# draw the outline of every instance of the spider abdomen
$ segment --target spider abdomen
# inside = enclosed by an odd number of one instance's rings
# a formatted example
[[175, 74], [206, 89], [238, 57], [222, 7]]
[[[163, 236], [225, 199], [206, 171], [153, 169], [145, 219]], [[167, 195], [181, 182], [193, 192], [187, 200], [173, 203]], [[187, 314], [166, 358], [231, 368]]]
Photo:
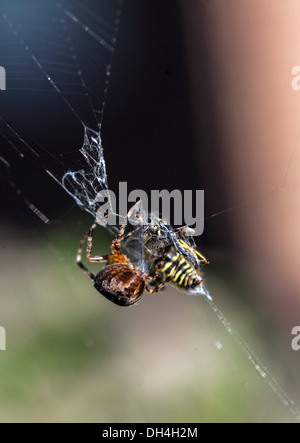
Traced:
[[127, 306], [136, 303], [141, 297], [146, 287], [146, 283], [144, 277], [135, 269], [127, 263], [115, 263], [104, 267], [96, 276], [94, 280], [94, 287], [104, 296], [111, 301], [121, 306]]

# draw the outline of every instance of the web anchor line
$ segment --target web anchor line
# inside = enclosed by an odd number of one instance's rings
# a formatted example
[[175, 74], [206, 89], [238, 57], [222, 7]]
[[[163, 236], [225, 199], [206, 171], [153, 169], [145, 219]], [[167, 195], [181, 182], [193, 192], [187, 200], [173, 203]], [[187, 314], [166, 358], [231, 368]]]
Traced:
[[300, 421], [300, 409], [295, 404], [295, 403], [281, 387], [277, 380], [273, 376], [256, 354], [241, 336], [214, 301], [206, 287], [202, 293], [210, 307], [219, 320], [238, 346], [243, 352], [252, 365], [273, 391], [283, 404], [298, 421]]
[[[89, 166], [91, 171], [93, 166], [94, 157], [97, 158], [98, 149], [102, 150], [100, 132], [112, 66], [112, 60], [122, 12], [123, 0], [118, 0], [111, 23], [102, 20], [103, 24], [108, 26], [109, 31], [103, 31], [105, 39], [99, 35], [71, 12], [58, 4], [56, 9], [60, 12], [63, 18], [55, 17], [55, 22], [59, 24], [62, 34], [68, 44], [60, 48], [69, 50], [69, 54], [61, 53], [61, 56], [67, 57], [75, 62], [73, 63], [58, 63], [59, 66], [66, 66], [74, 71], [67, 72], [69, 75], [76, 74], [79, 80], [79, 84], [84, 92], [76, 91], [64, 91], [60, 89], [60, 85], [65, 84], [72, 86], [70, 82], [63, 83], [49, 74], [58, 71], [51, 68], [53, 61], [49, 62], [40, 57], [34, 52], [34, 47], [29, 46], [25, 38], [21, 34], [18, 27], [5, 13], [0, 15], [10, 31], [12, 39], [16, 40], [21, 48], [23, 48], [25, 55], [22, 55], [22, 62], [26, 57], [31, 60], [38, 69], [42, 76], [52, 87], [48, 90], [45, 88], [35, 88], [30, 90], [50, 92], [51, 90], [59, 95], [68, 108], [80, 123], [84, 131], [84, 144], [86, 140], [87, 131], [94, 135], [89, 141], [92, 146], [88, 147], [92, 155], [92, 160]], [[79, 65], [79, 60], [67, 24], [67, 20], [70, 20], [82, 29], [89, 36], [102, 46], [104, 47], [107, 53], [107, 63], [103, 63], [103, 73], [105, 77], [103, 96], [101, 103], [100, 110], [95, 109], [91, 99], [88, 85], [86, 83]], [[94, 117], [94, 121], [98, 131], [93, 131], [80, 116], [76, 107], [66, 98], [66, 94], [85, 96]], [[33, 154], [40, 160], [41, 158], [37, 151], [15, 130], [13, 126], [0, 116], [0, 120], [15, 137]], [[38, 216], [43, 222], [48, 223], [49, 219], [32, 203], [24, 197], [24, 202], [32, 212]], [[71, 195], [71, 192], [63, 185], [67, 177], [72, 181], [72, 175], [68, 172], [62, 177], [57, 178], [52, 172], [44, 168], [47, 173]], [[105, 162], [99, 162], [99, 169], [102, 177], [94, 177], [96, 185], [103, 189], [105, 185], [103, 178], [105, 174]], [[24, 153], [3, 135], [9, 145], [22, 157], [24, 157]], [[89, 189], [83, 198], [85, 204], [90, 197]], [[90, 176], [86, 176], [87, 189], [91, 186]], [[19, 88], [13, 87], [12, 90], [27, 90], [27, 88]], [[8, 161], [1, 156], [1, 161], [4, 165]], [[76, 203], [84, 209], [84, 205], [80, 205], [80, 201], [75, 199]], [[17, 193], [19, 196], [23, 193], [18, 189]], [[48, 45], [50, 41], [43, 41]], [[99, 146], [95, 147], [95, 143], [99, 143]], [[17, 185], [10, 185], [16, 189]], [[93, 213], [93, 208], [88, 212]], [[93, 12], [92, 17], [96, 18]], [[55, 50], [54, 43], [52, 49]], [[83, 9], [87, 10], [87, 6]]]

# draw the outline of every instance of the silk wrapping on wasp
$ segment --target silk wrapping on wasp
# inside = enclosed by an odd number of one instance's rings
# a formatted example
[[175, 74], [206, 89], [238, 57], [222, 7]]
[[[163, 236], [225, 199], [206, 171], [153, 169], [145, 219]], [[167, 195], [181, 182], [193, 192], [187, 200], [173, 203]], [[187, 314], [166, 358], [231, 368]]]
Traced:
[[[194, 293], [204, 293], [204, 287], [201, 268], [203, 264], [208, 262], [204, 256], [195, 248], [191, 235], [193, 231], [190, 227], [183, 227], [175, 230], [163, 220], [154, 216], [149, 216], [146, 223], [136, 207], [140, 202], [138, 201], [130, 210], [126, 217], [125, 221], [116, 237], [110, 244], [111, 253], [103, 256], [92, 256], [92, 248], [93, 232], [97, 224], [93, 224], [88, 234], [84, 234], [80, 242], [77, 254], [77, 265], [93, 280], [95, 288], [103, 295], [111, 301], [121, 306], [128, 306], [134, 304], [141, 298], [145, 291], [151, 294], [155, 293], [163, 289], [167, 283], [172, 283], [179, 287]], [[82, 262], [82, 248], [87, 237], [87, 244], [86, 251], [87, 259], [91, 262], [106, 262], [105, 266], [95, 276]], [[137, 265], [129, 257], [130, 245], [137, 240], [139, 244], [143, 263], [142, 267]], [[136, 228], [126, 233], [126, 228], [130, 217], [134, 211], [139, 223]]]

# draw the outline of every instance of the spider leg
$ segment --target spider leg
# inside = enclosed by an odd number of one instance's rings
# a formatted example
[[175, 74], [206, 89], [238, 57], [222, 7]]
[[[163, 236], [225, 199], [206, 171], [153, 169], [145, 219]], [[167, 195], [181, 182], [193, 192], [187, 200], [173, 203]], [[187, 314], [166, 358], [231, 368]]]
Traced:
[[[131, 208], [127, 214], [125, 218], [125, 220], [121, 227], [119, 232], [116, 238], [111, 243], [111, 248], [114, 254], [115, 253], [120, 253], [121, 248], [120, 244], [121, 242], [129, 237], [140, 228], [140, 226], [133, 231], [124, 236], [124, 234], [128, 221], [128, 220], [132, 213], [134, 209], [141, 201], [142, 200], [138, 200]], [[139, 213], [136, 214], [141, 221], [142, 219]]]
[[90, 271], [87, 268], [82, 262], [82, 253], [83, 245], [87, 237], [87, 245], [86, 254], [89, 261], [93, 262], [97, 262], [110, 261], [112, 255], [110, 254], [102, 256], [91, 256], [92, 245], [93, 231], [97, 225], [95, 222], [90, 229], [88, 235], [85, 233], [82, 237], [80, 241], [77, 253], [76, 262], [77, 265], [93, 280], [95, 279], [95, 275]]
[[109, 254], [102, 256], [91, 256], [92, 248], [93, 232], [96, 227], [97, 227], [97, 223], [94, 223], [90, 228], [88, 234], [87, 242], [86, 255], [87, 257], [90, 262], [101, 262], [110, 260], [111, 254]]
[[143, 225], [143, 220], [140, 214], [138, 213], [137, 212], [136, 217], [140, 220], [141, 224], [141, 225], [136, 228], [125, 235], [123, 235], [120, 239], [120, 243], [129, 238], [133, 235], [137, 233], [138, 231], [142, 229]]
[[93, 280], [95, 279], [95, 277], [93, 273], [87, 269], [87, 268], [82, 262], [82, 251], [83, 245], [87, 236], [86, 232], [82, 237], [80, 241], [77, 253], [76, 262], [77, 265]]

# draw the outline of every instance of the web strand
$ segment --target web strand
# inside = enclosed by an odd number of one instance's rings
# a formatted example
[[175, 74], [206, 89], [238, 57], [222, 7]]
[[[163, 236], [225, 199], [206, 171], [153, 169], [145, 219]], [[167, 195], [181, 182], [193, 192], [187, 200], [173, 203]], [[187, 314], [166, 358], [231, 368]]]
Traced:
[[214, 313], [235, 342], [261, 377], [268, 385], [283, 404], [298, 421], [300, 421], [300, 411], [294, 402], [281, 387], [277, 380], [273, 376], [256, 354], [241, 336], [214, 301], [206, 287], [203, 291], [207, 302]]

